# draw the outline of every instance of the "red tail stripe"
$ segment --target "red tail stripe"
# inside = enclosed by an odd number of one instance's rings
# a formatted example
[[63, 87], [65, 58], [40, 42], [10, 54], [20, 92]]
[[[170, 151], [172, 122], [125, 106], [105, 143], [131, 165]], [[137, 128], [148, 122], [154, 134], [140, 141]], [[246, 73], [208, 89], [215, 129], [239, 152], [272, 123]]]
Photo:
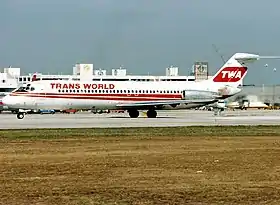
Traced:
[[243, 78], [247, 71], [247, 67], [224, 67], [224, 68], [220, 70], [216, 76], [214, 77], [213, 81], [216, 82], [237, 82], [241, 80]]

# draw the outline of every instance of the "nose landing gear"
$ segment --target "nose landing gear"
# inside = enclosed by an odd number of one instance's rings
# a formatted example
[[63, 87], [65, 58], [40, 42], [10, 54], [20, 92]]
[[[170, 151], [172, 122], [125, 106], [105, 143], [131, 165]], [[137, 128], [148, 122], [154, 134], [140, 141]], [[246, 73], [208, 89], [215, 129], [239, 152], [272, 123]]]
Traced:
[[17, 118], [19, 119], [23, 119], [25, 115], [26, 114], [22, 112], [18, 112], [20, 113], [17, 113]]

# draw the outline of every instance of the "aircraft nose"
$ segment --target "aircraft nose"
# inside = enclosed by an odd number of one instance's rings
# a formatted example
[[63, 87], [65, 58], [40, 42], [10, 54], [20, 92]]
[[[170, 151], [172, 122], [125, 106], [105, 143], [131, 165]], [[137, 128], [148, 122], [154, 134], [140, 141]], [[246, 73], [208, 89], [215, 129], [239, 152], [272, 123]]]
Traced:
[[9, 95], [8, 95], [4, 97], [3, 96], [2, 101], [3, 105], [9, 106], [13, 106], [11, 105], [15, 104]]

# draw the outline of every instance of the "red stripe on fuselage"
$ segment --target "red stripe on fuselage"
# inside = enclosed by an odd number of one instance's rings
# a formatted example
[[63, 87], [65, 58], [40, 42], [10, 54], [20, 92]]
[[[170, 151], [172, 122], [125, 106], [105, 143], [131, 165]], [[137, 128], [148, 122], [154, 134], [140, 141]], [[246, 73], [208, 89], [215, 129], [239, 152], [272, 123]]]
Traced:
[[160, 100], [181, 99], [181, 95], [179, 94], [164, 94], [166, 95], [160, 94], [148, 94], [150, 96], [147, 96], [147, 94], [131, 94], [102, 94], [73, 94], [63, 93], [65, 94], [53, 93], [28, 93], [24, 92], [26, 93], [12, 93], [9, 95], [14, 96], [21, 96], [32, 97], [49, 98], [53, 98], [60, 99], [58, 98], [65, 99], [79, 99], [100, 100], [108, 100], [129, 101], [143, 101]]
[[168, 97], [181, 97], [181, 94], [179, 93], [169, 93], [165, 94], [159, 93], [161, 94], [155, 93], [134, 93], [119, 94], [115, 93], [36, 93], [18, 92], [14, 92], [11, 94], [29, 95], [29, 94], [44, 95], [57, 95], [62, 96], [60, 95], [77, 96], [99, 96], [118, 97], [125, 97], [129, 96], [144, 97], [165, 98]]

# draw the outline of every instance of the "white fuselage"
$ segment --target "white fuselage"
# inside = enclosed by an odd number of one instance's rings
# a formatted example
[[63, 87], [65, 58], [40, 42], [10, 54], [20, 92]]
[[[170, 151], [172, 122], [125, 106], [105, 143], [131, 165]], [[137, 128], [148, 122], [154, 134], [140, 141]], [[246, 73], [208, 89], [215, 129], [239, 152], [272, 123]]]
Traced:
[[[226, 83], [215, 83], [210, 81], [194, 82], [172, 82], [168, 81], [152, 82], [142, 82], [128, 81], [124, 82], [108, 81], [90, 81], [86, 82], [76, 81], [68, 81], [39, 81], [31, 82], [26, 90], [18, 89], [3, 99], [3, 103], [12, 108], [25, 109], [76, 109], [118, 109], [117, 105], [120, 104], [153, 101], [153, 102], [167, 100], [179, 100], [183, 98], [183, 90], [196, 90], [218, 92]], [[234, 95], [241, 90], [237, 88], [230, 91], [229, 95]], [[202, 106], [197, 104], [189, 104], [189, 107]]]

